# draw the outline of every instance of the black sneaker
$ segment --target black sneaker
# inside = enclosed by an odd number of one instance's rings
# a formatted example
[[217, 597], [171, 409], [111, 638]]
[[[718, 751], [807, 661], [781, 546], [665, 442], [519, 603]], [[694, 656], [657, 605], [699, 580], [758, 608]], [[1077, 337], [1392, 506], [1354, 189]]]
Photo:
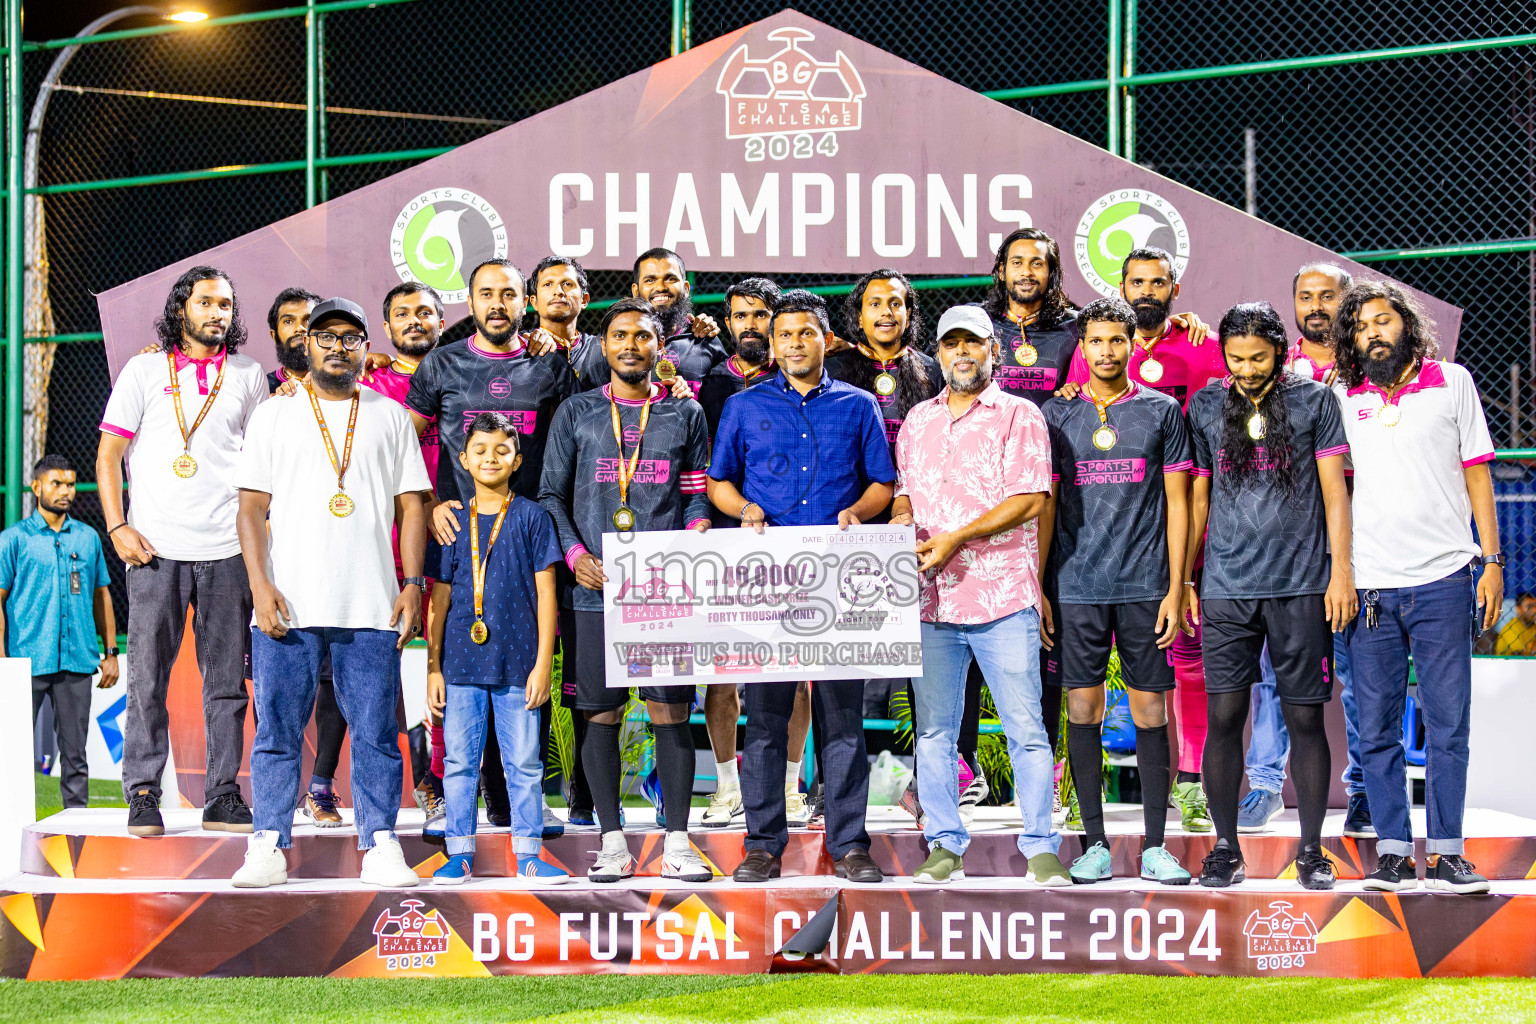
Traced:
[[251, 812], [239, 792], [222, 794], [215, 797], [205, 805], [202, 820], [202, 828], [206, 831], [216, 831], [248, 834], [253, 832], [253, 822]]
[[1323, 853], [1318, 844], [1308, 844], [1296, 860], [1297, 877], [1300, 884], [1305, 888], [1311, 890], [1323, 890], [1332, 889], [1335, 884], [1335, 874], [1333, 865]]
[[1367, 796], [1362, 793], [1349, 796], [1348, 809], [1343, 828], [1343, 836], [1353, 838], [1376, 838], [1377, 834], [1373, 826]]
[[1379, 857], [1377, 869], [1365, 877], [1363, 888], [1372, 891], [1399, 891], [1415, 888], [1418, 884], [1415, 861], [1410, 857], [1392, 854], [1386, 854]]
[[1488, 893], [1491, 885], [1486, 878], [1476, 873], [1473, 865], [1461, 855], [1430, 855], [1426, 863], [1425, 888], [1461, 894]]
[[1240, 855], [1226, 844], [1226, 840], [1219, 840], [1216, 846], [1203, 860], [1199, 884], [1205, 887], [1226, 887], [1245, 881], [1244, 863]]
[[130, 835], [139, 837], [160, 836], [164, 834], [164, 824], [159, 809], [159, 796], [149, 789], [145, 788], [134, 793], [130, 799], [128, 823], [128, 831]]

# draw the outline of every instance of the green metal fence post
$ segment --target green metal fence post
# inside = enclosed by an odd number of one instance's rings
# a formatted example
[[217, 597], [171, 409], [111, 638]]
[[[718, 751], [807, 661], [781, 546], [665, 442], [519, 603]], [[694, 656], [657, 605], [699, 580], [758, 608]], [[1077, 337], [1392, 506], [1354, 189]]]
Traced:
[[318, 17], [315, 7], [315, 0], [306, 0], [307, 13], [305, 23], [306, 54], [305, 167], [305, 208], [315, 207], [318, 200], [316, 159], [318, 140], [317, 107], [318, 73]]
[[323, 203], [329, 200], [329, 171], [323, 163], [328, 153], [328, 132], [326, 110], [326, 51], [325, 36], [326, 14], [321, 10], [317, 15], [316, 38], [316, 62], [317, 78], [316, 105], [317, 127], [317, 150], [319, 165], [319, 200]]
[[691, 47], [691, 0], [672, 0], [671, 39], [671, 56], [677, 56]]
[[22, 219], [24, 212], [22, 126], [23, 97], [21, 18], [21, 0], [4, 0], [6, 51], [6, 180], [5, 321], [6, 352], [4, 416], [5, 453], [4, 457], [5, 517], [7, 525], [19, 521], [22, 507], [21, 482], [22, 478], [24, 341], [23, 306], [24, 268], [24, 233]]
[[1106, 149], [1113, 154], [1120, 154], [1122, 121], [1120, 98], [1120, 85], [1122, 54], [1121, 0], [1108, 0], [1107, 61], [1107, 136]]
[[[1126, 0], [1124, 38], [1123, 70], [1126, 78], [1132, 78], [1136, 72], [1136, 53], [1138, 10], [1138, 0]], [[1135, 162], [1136, 122], [1136, 88], [1127, 84], [1124, 88], [1123, 105], [1124, 131], [1122, 142], [1123, 156], [1130, 161]]]

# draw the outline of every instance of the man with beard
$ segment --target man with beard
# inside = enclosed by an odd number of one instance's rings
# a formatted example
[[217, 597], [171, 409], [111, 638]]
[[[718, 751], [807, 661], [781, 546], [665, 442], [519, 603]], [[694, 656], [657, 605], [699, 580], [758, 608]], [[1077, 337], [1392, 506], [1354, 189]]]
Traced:
[[657, 365], [664, 370], [663, 363], [670, 363], [680, 377], [687, 381], [697, 396], [700, 384], [709, 371], [725, 360], [726, 354], [719, 339], [720, 329], [711, 316], [693, 313], [691, 290], [682, 258], [675, 252], [662, 248], [653, 248], [641, 254], [635, 261], [631, 295], [647, 300], [655, 309], [662, 322], [664, 332], [662, 352]]
[[1472, 646], [1480, 632], [1493, 628], [1502, 607], [1504, 570], [1489, 465], [1495, 452], [1472, 375], [1456, 362], [1438, 360], [1432, 323], [1411, 296], [1392, 283], [1354, 284], [1341, 301], [1334, 328], [1344, 418], [1354, 476], [1354, 578], [1363, 608], [1349, 635], [1366, 784], [1377, 834], [1378, 868], [1366, 879], [1366, 889], [1401, 890], [1417, 885], [1401, 728], [1412, 651], [1427, 745], [1425, 883], [1428, 888], [1460, 893], [1488, 892], [1489, 884], [1465, 858], [1462, 831], [1468, 761]]
[[[773, 309], [782, 296], [777, 283], [765, 278], [746, 278], [731, 285], [726, 292], [727, 324], [732, 351], [729, 357], [708, 373], [701, 384], [698, 399], [704, 410], [711, 440], [717, 429], [727, 400], [744, 390], [772, 379], [775, 367], [768, 335]], [[745, 813], [737, 763], [737, 725], [742, 711], [736, 684], [711, 684], [706, 687], [704, 715], [717, 767], [717, 788], [700, 820], [703, 827], [725, 827]], [[786, 768], [786, 816], [791, 828], [809, 824], [812, 809], [798, 787], [802, 761], [790, 759]], [[789, 725], [788, 753], [797, 758], [804, 749], [811, 718], [808, 686], [801, 683]], [[735, 521], [711, 507], [714, 526], [735, 525]]]
[[[426, 521], [422, 497], [430, 488], [411, 419], [400, 405], [358, 383], [367, 347], [366, 315], [358, 305], [338, 296], [316, 304], [307, 341], [311, 368], [300, 397], [269, 403], [253, 415], [235, 473], [239, 496], [239, 535], [254, 602], [251, 659], [258, 723], [250, 760], [255, 826], [242, 866], [231, 879], [236, 887], [266, 887], [287, 881], [284, 850], [291, 845], [292, 810], [299, 796], [302, 731], [314, 703], [320, 662], [329, 653], [340, 703], [348, 710], [352, 735], [352, 779], [363, 882], [392, 888], [419, 884], [394, 833], [402, 780], [402, 760], [397, 741], [396, 706], [401, 685], [399, 650], [420, 632]], [[397, 583], [391, 550], [391, 532], [398, 525], [406, 576], [403, 588]]]
[[[1267, 651], [1261, 660], [1262, 676], [1253, 693], [1252, 731], [1246, 762], [1250, 790], [1240, 806], [1238, 832], [1260, 832], [1283, 811], [1282, 790], [1290, 744], [1276, 694], [1273, 669]], [[1330, 332], [1341, 299], [1353, 280], [1348, 272], [1332, 263], [1315, 263], [1300, 267], [1292, 282], [1296, 323], [1301, 335], [1290, 350], [1287, 367], [1292, 372], [1332, 387], [1337, 376]], [[1344, 633], [1334, 634], [1334, 668], [1341, 685], [1341, 699], [1345, 718], [1348, 759], [1343, 778], [1349, 801], [1342, 834], [1352, 838], [1374, 838], [1359, 751], [1358, 712], [1355, 699], [1349, 649]]]
[[[1195, 477], [1184, 577], [1187, 614], [1201, 626], [1209, 715], [1205, 775], [1218, 841], [1204, 861], [1200, 884], [1221, 888], [1245, 879], [1237, 829], [1238, 796], [1243, 771], [1243, 734], [1261, 652], [1267, 642], [1292, 746], [1291, 771], [1298, 798], [1300, 833], [1295, 864], [1298, 882], [1307, 889], [1328, 889], [1334, 885], [1333, 867], [1319, 846], [1332, 768], [1322, 713], [1332, 694], [1332, 636], [1353, 620], [1357, 604], [1350, 571], [1350, 505], [1344, 477], [1345, 438], [1338, 403], [1327, 387], [1284, 370], [1288, 346], [1283, 321], [1267, 302], [1234, 305], [1220, 321], [1220, 346], [1232, 377], [1200, 389], [1189, 404], [1188, 421], [1194, 444]], [[1194, 570], [1202, 538], [1205, 546], [1205, 571], [1197, 583]]]
[[[1174, 258], [1161, 248], [1133, 249], [1122, 263], [1121, 296], [1130, 304], [1138, 317], [1128, 373], [1129, 379], [1169, 395], [1187, 410], [1192, 396], [1212, 380], [1224, 377], [1228, 372], [1219, 345], [1204, 345], [1204, 325], [1192, 313], [1176, 319], [1168, 314], [1180, 290]], [[1174, 696], [1177, 708], [1178, 767], [1172, 790], [1172, 802], [1180, 810], [1182, 828], [1187, 832], [1210, 832], [1212, 827], [1205, 793], [1200, 780], [1207, 731], [1206, 694], [1198, 631], [1192, 636], [1181, 631], [1171, 647], [1176, 681]], [[1080, 352], [1073, 356], [1066, 397], [1071, 397], [1091, 377], [1086, 360]]]
[[[830, 329], [824, 299], [798, 289], [784, 294], [774, 312], [769, 331], [779, 372], [770, 380], [727, 400], [716, 438], [707, 484], [712, 504], [747, 527], [837, 525], [843, 528], [879, 517], [889, 505], [896, 475], [877, 405], [870, 395], [830, 377], [824, 370], [825, 339]], [[810, 693], [818, 713], [826, 821], [825, 843], [839, 877], [876, 883], [884, 877], [868, 852], [870, 839], [865, 827], [869, 766], [864, 745], [861, 680], [813, 682]], [[763, 882], [780, 874], [780, 858], [788, 840], [784, 798], [789, 722], [798, 688], [797, 683], [754, 683], [747, 688], [747, 718], [742, 784], [747, 825], [746, 856], [733, 873], [736, 881]], [[784, 465], [802, 467], [802, 472], [783, 472]]]
[[576, 391], [583, 391], [602, 386], [608, 381], [608, 365], [603, 357], [600, 337], [581, 333], [578, 328], [579, 317], [590, 301], [587, 276], [582, 266], [573, 257], [549, 256], [539, 261], [528, 275], [530, 291], [529, 299], [539, 321], [539, 325], [567, 355], [576, 379]]
[[1145, 829], [1140, 878], [1173, 885], [1188, 885], [1191, 876], [1163, 846], [1170, 782], [1166, 695], [1176, 684], [1167, 651], [1180, 631], [1191, 461], [1188, 433], [1178, 402], [1128, 379], [1127, 371], [1137, 321], [1135, 311], [1119, 297], [1092, 302], [1080, 312], [1081, 347], [1094, 375], [1076, 398], [1054, 398], [1044, 406], [1053, 463], [1053, 502], [1041, 521], [1042, 545], [1055, 546], [1059, 578], [1058, 623], [1069, 717], [1067, 746], [1084, 826], [1083, 853], [1069, 868], [1074, 882], [1093, 883], [1111, 878], [1111, 857], [1105, 831], [1100, 784], [1106, 676], [1112, 647], [1118, 650], [1135, 736]]
[[1064, 293], [1059, 245], [1052, 237], [1037, 228], [1020, 228], [1004, 238], [995, 255], [991, 287], [984, 306], [993, 323], [994, 337], [1000, 346], [1001, 358], [993, 377], [1004, 391], [1043, 405], [1064, 382], [1077, 344], [1076, 310]]
[[[912, 409], [898, 434], [897, 459], [900, 475], [891, 522], [916, 527], [924, 674], [915, 684], [918, 774], [929, 854], [913, 881], [940, 884], [963, 877], [962, 858], [971, 839], [960, 814], [958, 731], [971, 660], [981, 662], [1008, 740], [1023, 829], [1016, 842], [1036, 883], [1047, 887], [1071, 884], [1057, 854], [1061, 838], [1051, 826], [1052, 755], [1040, 717], [1038, 548], [1035, 520], [1049, 504], [1050, 450], [1045, 419], [1033, 404], [1004, 392], [991, 381], [992, 362], [998, 355], [991, 321], [979, 306], [960, 306], [948, 310], [940, 320], [938, 349], [947, 389]], [[964, 461], [966, 473], [955, 474], [956, 459]]]
[[[707, 428], [699, 405], [649, 381], [660, 345], [661, 322], [648, 302], [631, 298], [610, 306], [602, 323], [603, 348], [610, 367], [610, 384], [572, 397], [555, 413], [538, 500], [554, 518], [562, 550], [578, 585], [569, 594], [575, 622], [574, 655], [563, 663], [563, 673], [575, 683], [573, 709], [588, 719], [581, 755], [602, 832], [602, 844], [587, 878], [610, 884], [633, 876], [636, 866], [620, 824], [621, 761], [619, 740], [630, 690], [606, 686], [602, 590], [607, 579], [600, 556], [604, 535], [654, 530], [710, 529], [704, 475], [709, 459]], [[640, 687], [651, 723], [666, 825], [661, 876], [691, 882], [709, 881], [713, 873], [689, 843], [688, 829], [695, 760], [689, 715], [695, 694], [692, 684]]]
[[301, 287], [289, 287], [280, 292], [273, 301], [267, 316], [270, 334], [275, 344], [279, 365], [278, 369], [267, 373], [268, 392], [275, 392], [289, 378], [301, 378], [309, 372], [306, 338], [311, 310], [321, 297]]
[[[270, 393], [260, 364], [237, 352], [247, 338], [231, 279], [219, 268], [198, 265], [183, 273], [173, 285], [156, 326], [161, 352], [135, 355], [122, 369], [104, 409], [96, 469], [102, 511], [115, 552], [127, 565], [129, 671], [122, 768], [130, 835], [163, 835], [159, 806], [169, 738], [166, 701], [171, 670], [182, 645], [189, 605], [201, 675], [206, 738], [205, 830], [250, 832], [252, 816], [240, 795], [237, 777], [243, 758], [243, 731], [248, 700], [245, 673], [251, 605], [250, 587], [236, 529], [238, 498], [233, 476], [247, 421]], [[124, 515], [123, 462], [126, 456], [132, 488], [130, 510]]]
[[[68, 515], [76, 496], [76, 472], [67, 458], [52, 453], [39, 460], [33, 468], [31, 489], [38, 506], [32, 515], [0, 533], [0, 656], [31, 659], [34, 727], [45, 696], [51, 700], [58, 753], [57, 771], [64, 809], [89, 806], [88, 768], [86, 747], [91, 699], [91, 676], [100, 668], [100, 689], [114, 687], [119, 677], [115, 620], [107, 566], [98, 532]], [[97, 634], [105, 655], [98, 654]]]

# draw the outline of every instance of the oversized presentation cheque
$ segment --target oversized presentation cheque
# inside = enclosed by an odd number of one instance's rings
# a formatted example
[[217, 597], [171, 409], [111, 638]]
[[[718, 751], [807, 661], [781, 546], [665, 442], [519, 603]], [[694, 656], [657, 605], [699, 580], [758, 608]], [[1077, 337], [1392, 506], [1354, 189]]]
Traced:
[[745, 527], [603, 535], [606, 686], [915, 677], [922, 674], [918, 571], [913, 528], [888, 526], [768, 527], [761, 535]]

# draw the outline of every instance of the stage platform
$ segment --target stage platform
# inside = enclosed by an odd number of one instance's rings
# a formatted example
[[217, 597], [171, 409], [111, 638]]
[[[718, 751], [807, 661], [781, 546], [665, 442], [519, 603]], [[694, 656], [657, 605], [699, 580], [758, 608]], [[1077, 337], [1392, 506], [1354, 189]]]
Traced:
[[[165, 811], [167, 835], [144, 840], [126, 835], [126, 811], [116, 809], [68, 810], [37, 823], [23, 834], [22, 871], [32, 875], [84, 879], [228, 879], [244, 860], [245, 836], [201, 831], [199, 810]], [[1467, 855], [1489, 879], [1536, 879], [1536, 820], [1474, 808], [1465, 817]], [[1027, 871], [1026, 860], [1016, 847], [1017, 809], [984, 806], [977, 811], [965, 867], [971, 877], [1021, 878]], [[351, 824], [340, 829], [295, 825], [290, 874], [316, 879], [357, 877], [361, 859]], [[875, 861], [890, 875], [910, 875], [928, 854], [911, 815], [895, 807], [870, 807], [867, 818]], [[1266, 832], [1242, 836], [1242, 847], [1250, 879], [1293, 877], [1297, 824], [1294, 810], [1287, 810]], [[1324, 823], [1324, 845], [1341, 880], [1360, 879], [1375, 868], [1375, 841], [1340, 838], [1344, 814], [1335, 810]], [[1109, 804], [1105, 812], [1117, 876], [1134, 875], [1142, 842], [1142, 814], [1140, 805]], [[785, 877], [833, 875], [833, 868], [817, 830], [795, 829], [783, 859]], [[705, 829], [697, 826], [700, 809], [694, 808], [692, 841], [721, 874], [729, 874], [743, 854], [744, 828]], [[658, 876], [662, 836], [650, 807], [625, 810], [626, 828], [643, 876]], [[546, 857], [576, 874], [586, 869], [601, 843], [597, 830], [575, 828], [545, 844]], [[421, 811], [401, 810], [397, 829], [408, 860], [425, 878], [443, 862], [441, 847], [421, 839]], [[490, 828], [482, 819], [476, 845], [476, 873], [484, 877], [512, 874], [507, 830]], [[1214, 844], [1214, 835], [1183, 833], [1176, 813], [1170, 811], [1165, 846], [1193, 873]], [[1061, 853], [1064, 861], [1082, 852], [1080, 834], [1064, 833]], [[1425, 831], [1422, 809], [1414, 810], [1414, 832], [1421, 838]]]
[[[521, 973], [1058, 972], [1357, 977], [1536, 976], [1536, 821], [1485, 811], [1468, 812], [1468, 856], [1495, 881], [1491, 894], [1473, 897], [1427, 892], [1367, 893], [1357, 879], [1374, 866], [1373, 842], [1328, 839], [1341, 879], [1334, 891], [1309, 892], [1285, 875], [1295, 844], [1295, 816], [1287, 814], [1266, 834], [1244, 837], [1250, 880], [1226, 890], [1152, 885], [1130, 877], [1140, 840], [1140, 808], [1110, 805], [1117, 881], [1049, 890], [1034, 886], [1014, 845], [1014, 808], [981, 808], [964, 880], [943, 887], [913, 884], [909, 874], [924, 858], [920, 835], [900, 809], [870, 808], [873, 855], [890, 876], [883, 884], [859, 885], [836, 880], [816, 830], [796, 830], [785, 858], [786, 877], [763, 885], [738, 885], [728, 878], [742, 851], [742, 830], [694, 830], [695, 843], [721, 876], [694, 886], [657, 878], [663, 836], [646, 810], [626, 809], [629, 838], [642, 872], [630, 882], [598, 887], [582, 875], [600, 841], [595, 830], [574, 831], [546, 844], [545, 856], [577, 875], [567, 884], [547, 887], [506, 875], [510, 857], [506, 830], [485, 830], [478, 838], [475, 880], [454, 888], [427, 881], [443, 854], [420, 838], [420, 812], [401, 812], [400, 832], [407, 856], [423, 880], [419, 887], [383, 891], [355, 880], [360, 859], [353, 830], [296, 826], [288, 885], [239, 891], [226, 881], [244, 857], [245, 836], [201, 832], [197, 811], [170, 811], [164, 838], [128, 838], [122, 810], [69, 811], [38, 822], [24, 836], [22, 873], [0, 881], [0, 977], [41, 979], [227, 976], [484, 976]], [[1193, 870], [1214, 840], [1173, 826], [1167, 845]], [[1081, 838], [1067, 834], [1062, 859], [1076, 855]]]

